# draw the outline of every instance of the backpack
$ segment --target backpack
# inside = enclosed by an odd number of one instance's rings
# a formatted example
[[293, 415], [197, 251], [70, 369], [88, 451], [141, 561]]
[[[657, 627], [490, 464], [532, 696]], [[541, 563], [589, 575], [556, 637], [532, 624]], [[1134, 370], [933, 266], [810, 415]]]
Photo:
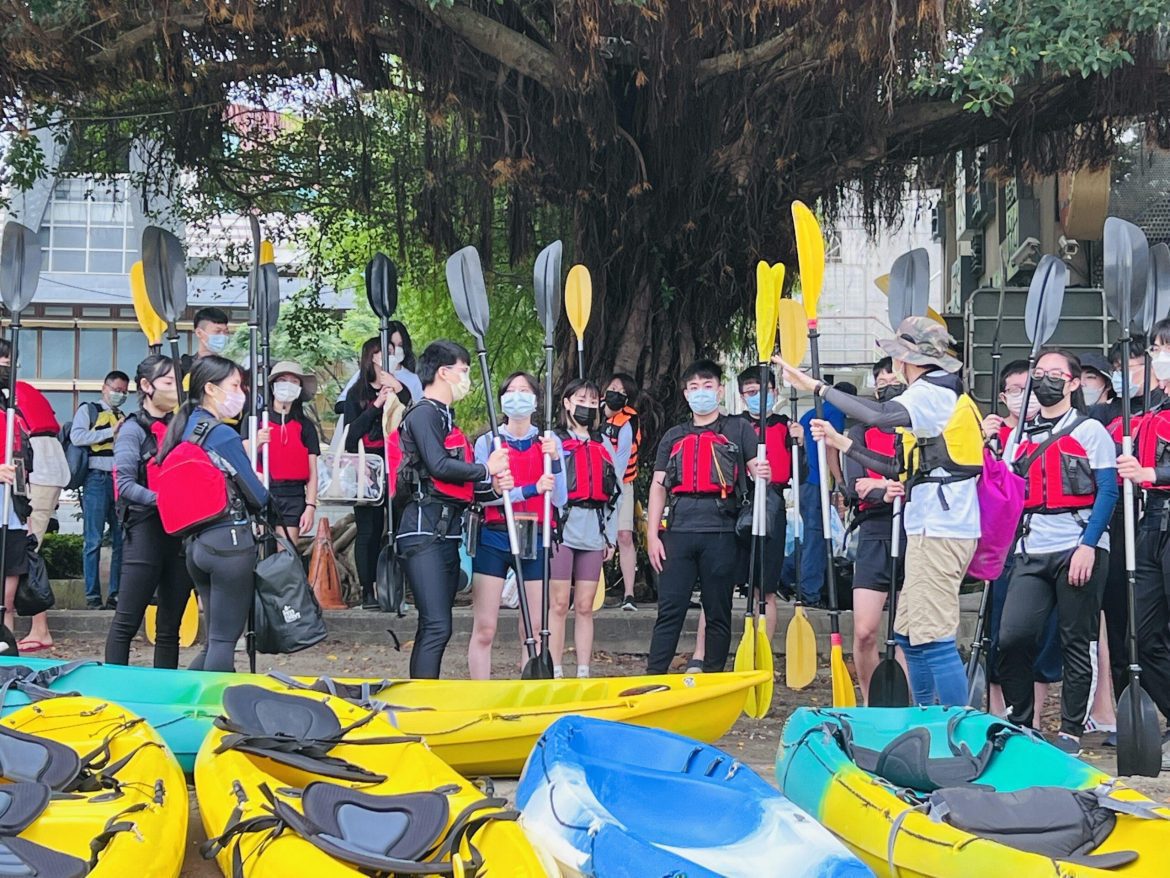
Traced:
[[[70, 473], [69, 481], [64, 489], [75, 490], [81, 487], [85, 480], [89, 467], [90, 450], [88, 446], [74, 445], [70, 436], [73, 422], [69, 421], [63, 425], [58, 435]], [[99, 410], [96, 404], [87, 401], [84, 406], [89, 408], [91, 424], [95, 421]]]
[[231, 515], [234, 497], [227, 474], [212, 458], [203, 446], [215, 423], [202, 420], [195, 428], [190, 439], [178, 443], [163, 460], [156, 471], [153, 488], [157, 495], [158, 511], [163, 529], [172, 536], [187, 536]]

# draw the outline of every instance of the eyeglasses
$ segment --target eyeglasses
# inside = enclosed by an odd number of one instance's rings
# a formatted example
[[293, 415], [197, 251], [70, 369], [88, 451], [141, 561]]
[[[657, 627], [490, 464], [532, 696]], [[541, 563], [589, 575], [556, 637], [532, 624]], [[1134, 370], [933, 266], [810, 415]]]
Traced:
[[1069, 373], [1059, 369], [1047, 370], [1047, 371], [1036, 369], [1033, 373], [1032, 377], [1037, 381], [1046, 377], [1055, 380], [1071, 380], [1073, 376]]
[[1019, 387], [1012, 387], [1004, 391], [1003, 395], [1009, 399], [1017, 399], [1023, 395], [1024, 389]]

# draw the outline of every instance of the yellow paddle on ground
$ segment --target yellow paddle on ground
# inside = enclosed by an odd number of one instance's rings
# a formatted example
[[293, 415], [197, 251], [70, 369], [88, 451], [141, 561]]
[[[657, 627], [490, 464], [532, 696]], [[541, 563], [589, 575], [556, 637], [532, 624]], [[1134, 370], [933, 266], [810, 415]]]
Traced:
[[584, 335], [591, 313], [592, 295], [591, 276], [585, 265], [577, 264], [569, 270], [565, 287], [565, 307], [567, 316], [577, 340], [579, 378], [585, 378], [584, 349]]
[[[810, 209], [800, 201], [794, 201], [792, 206], [801, 278], [802, 302], [806, 313], [813, 377], [820, 378], [817, 307], [823, 286], [825, 266], [824, 241], [818, 222]], [[843, 657], [842, 640], [839, 628], [839, 614], [829, 516], [835, 513], [830, 504], [828, 481], [829, 475], [824, 442], [817, 444], [822, 522], [827, 558], [827, 579], [829, 587], [831, 656], [830, 660], [834, 707], [856, 707], [856, 691]], [[821, 396], [813, 396], [818, 418], [823, 416]]]

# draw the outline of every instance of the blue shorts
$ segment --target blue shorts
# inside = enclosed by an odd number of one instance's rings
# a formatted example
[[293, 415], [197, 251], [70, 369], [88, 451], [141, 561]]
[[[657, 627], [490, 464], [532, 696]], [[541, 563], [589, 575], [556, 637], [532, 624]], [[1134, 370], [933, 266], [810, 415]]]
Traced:
[[[508, 538], [506, 531], [483, 527], [480, 532], [476, 554], [472, 560], [473, 573], [504, 579], [513, 565]], [[536, 559], [522, 561], [522, 570], [525, 581], [540, 581], [543, 575], [543, 546], [538, 546]]]

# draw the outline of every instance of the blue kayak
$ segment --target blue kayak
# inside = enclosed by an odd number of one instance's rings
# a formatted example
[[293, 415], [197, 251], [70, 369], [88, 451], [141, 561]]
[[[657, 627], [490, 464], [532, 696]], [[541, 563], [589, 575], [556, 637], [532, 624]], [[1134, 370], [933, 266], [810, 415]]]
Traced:
[[578, 716], [561, 717], [541, 737], [528, 760], [515, 795], [522, 823], [530, 839], [555, 859], [565, 875], [642, 878], [749, 878], [872, 878], [873, 873], [827, 831], [744, 764], [719, 749], [669, 732]]

